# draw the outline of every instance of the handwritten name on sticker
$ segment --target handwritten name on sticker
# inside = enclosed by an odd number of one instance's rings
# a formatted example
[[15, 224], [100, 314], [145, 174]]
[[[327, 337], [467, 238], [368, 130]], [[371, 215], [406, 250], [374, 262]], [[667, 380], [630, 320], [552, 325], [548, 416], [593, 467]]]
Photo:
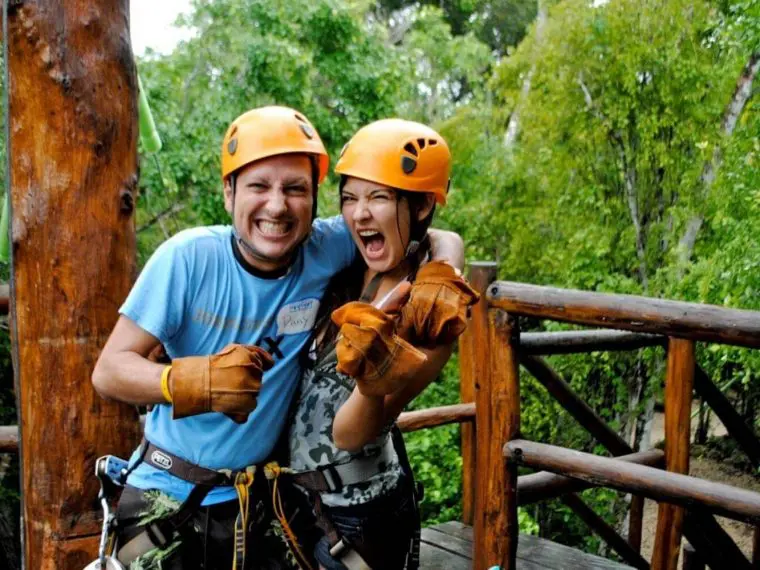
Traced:
[[283, 335], [296, 334], [310, 331], [314, 326], [320, 303], [318, 299], [313, 298], [300, 301], [283, 306], [278, 313], [277, 317], [278, 335]]

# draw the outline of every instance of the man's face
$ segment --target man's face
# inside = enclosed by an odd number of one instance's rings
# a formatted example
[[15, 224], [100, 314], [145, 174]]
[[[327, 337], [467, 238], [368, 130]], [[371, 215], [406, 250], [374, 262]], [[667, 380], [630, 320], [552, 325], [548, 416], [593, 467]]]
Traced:
[[314, 193], [312, 185], [312, 165], [307, 155], [299, 154], [286, 154], [263, 159], [243, 167], [237, 176], [233, 207], [233, 190], [227, 180], [224, 190], [226, 210], [232, 215], [235, 227], [239, 235], [253, 251], [245, 247], [240, 248], [247, 261], [262, 271], [277, 270], [290, 263], [292, 253], [310, 231]]

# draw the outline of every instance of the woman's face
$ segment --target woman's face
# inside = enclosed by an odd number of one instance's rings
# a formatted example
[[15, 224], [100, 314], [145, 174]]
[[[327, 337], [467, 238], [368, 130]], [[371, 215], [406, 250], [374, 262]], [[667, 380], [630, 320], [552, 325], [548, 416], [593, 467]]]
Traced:
[[352, 177], [348, 177], [341, 196], [342, 204], [342, 214], [352, 234], [354, 240], [369, 269], [377, 273], [386, 272], [395, 268], [405, 258], [405, 252], [410, 236], [410, 211], [408, 201], [404, 199], [398, 199], [397, 194], [392, 188], [376, 183]]

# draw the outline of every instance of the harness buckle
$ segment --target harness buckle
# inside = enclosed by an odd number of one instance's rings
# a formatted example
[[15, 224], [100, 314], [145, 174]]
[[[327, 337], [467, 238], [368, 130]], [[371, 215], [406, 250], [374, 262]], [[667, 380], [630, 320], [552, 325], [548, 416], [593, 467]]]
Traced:
[[155, 521], [145, 526], [144, 529], [153, 544], [160, 549], [164, 549], [171, 541], [173, 537], [171, 534], [167, 535]]
[[331, 557], [335, 558], [336, 560], [340, 560], [346, 551], [352, 547], [350, 545], [342, 536], [336, 543], [336, 544], [331, 547], [329, 551]]
[[341, 537], [337, 542], [330, 550], [330, 554], [335, 560], [339, 560], [348, 570], [374, 570], [370, 566], [356, 549], [345, 537]]
[[329, 465], [318, 466], [317, 471], [321, 473], [327, 486], [327, 492], [333, 493], [340, 492], [343, 488], [343, 483], [340, 475], [334, 465], [328, 464]]

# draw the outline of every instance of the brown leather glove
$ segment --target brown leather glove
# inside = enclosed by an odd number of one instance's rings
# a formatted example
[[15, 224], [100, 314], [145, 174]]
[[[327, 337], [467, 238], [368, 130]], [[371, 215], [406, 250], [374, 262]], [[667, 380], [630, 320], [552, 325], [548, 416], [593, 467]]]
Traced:
[[269, 353], [259, 347], [230, 344], [216, 354], [209, 356], [196, 356], [173, 359], [168, 381], [173, 407], [173, 418], [177, 419], [208, 412], [222, 412], [238, 423], [244, 423], [257, 404], [257, 397], [260, 391], [263, 372], [272, 367], [274, 363]]
[[401, 388], [419, 366], [427, 360], [426, 355], [395, 334], [395, 322], [393, 317], [367, 303], [351, 302], [341, 307], [332, 313], [332, 319], [340, 328], [339, 339], [336, 345], [336, 353], [338, 360], [337, 370], [354, 378], [361, 393], [367, 396], [383, 396], [394, 392]]
[[433, 261], [421, 266], [411, 289], [409, 300], [402, 308], [397, 334], [419, 346], [433, 346], [450, 344], [466, 329], [468, 307], [478, 302], [480, 296], [452, 266], [442, 261]]

